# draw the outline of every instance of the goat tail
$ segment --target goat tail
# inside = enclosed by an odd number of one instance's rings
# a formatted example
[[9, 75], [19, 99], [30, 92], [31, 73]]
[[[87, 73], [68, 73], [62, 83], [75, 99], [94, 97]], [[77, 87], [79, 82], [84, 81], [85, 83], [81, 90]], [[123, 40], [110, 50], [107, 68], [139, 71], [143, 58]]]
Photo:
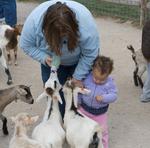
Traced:
[[132, 45], [128, 45], [127, 48], [134, 54], [135, 54], [135, 50]]
[[43, 93], [37, 97], [36, 102], [40, 102], [41, 99], [47, 98], [47, 95], [45, 91]]
[[94, 146], [96, 148], [100, 147], [98, 148], [105, 148], [103, 147], [102, 138], [102, 127], [101, 129], [100, 125], [97, 124], [94, 129], [93, 134], [93, 139], [92, 137], [91, 142], [89, 146], [89, 147], [93, 147]]

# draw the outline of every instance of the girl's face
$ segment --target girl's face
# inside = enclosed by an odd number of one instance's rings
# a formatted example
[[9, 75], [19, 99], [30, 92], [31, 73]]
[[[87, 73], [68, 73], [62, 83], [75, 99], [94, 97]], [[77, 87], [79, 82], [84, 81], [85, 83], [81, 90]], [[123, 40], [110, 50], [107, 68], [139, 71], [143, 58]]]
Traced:
[[99, 69], [95, 68], [94, 67], [92, 72], [93, 76], [93, 81], [97, 84], [103, 84], [107, 78], [109, 74], [107, 73], [101, 74], [101, 71]]

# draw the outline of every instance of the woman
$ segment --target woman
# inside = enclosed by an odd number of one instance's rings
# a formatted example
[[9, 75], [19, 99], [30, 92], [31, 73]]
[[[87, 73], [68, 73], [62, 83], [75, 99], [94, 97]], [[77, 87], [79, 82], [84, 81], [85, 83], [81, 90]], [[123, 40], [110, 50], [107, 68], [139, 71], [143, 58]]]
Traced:
[[[25, 22], [21, 36], [20, 42], [20, 46], [24, 51], [27, 54], [33, 58], [41, 63], [41, 70], [43, 83], [45, 83], [49, 77], [52, 58], [55, 55], [60, 56], [61, 60], [61, 63], [58, 70], [58, 77], [61, 84], [63, 85], [66, 81], [67, 77], [72, 76], [76, 84], [82, 86], [81, 80], [85, 78], [91, 68], [93, 61], [97, 56], [99, 52], [99, 35], [93, 18], [89, 10], [81, 4], [73, 1], [62, 0], [56, 1], [58, 0], [52, 0], [43, 3], [36, 8], [29, 16]], [[65, 103], [59, 107], [63, 117], [64, 111]], [[61, 91], [62, 100], [64, 101], [62, 92]]]

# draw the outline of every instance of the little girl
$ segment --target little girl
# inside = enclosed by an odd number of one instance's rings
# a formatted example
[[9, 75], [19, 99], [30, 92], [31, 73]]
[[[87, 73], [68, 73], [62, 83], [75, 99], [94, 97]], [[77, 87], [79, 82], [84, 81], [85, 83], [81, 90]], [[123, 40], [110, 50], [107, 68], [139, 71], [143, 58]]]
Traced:
[[109, 105], [109, 103], [113, 103], [117, 98], [117, 89], [115, 84], [113, 78], [109, 76], [113, 69], [113, 62], [110, 58], [103, 56], [98, 56], [95, 60], [92, 68], [92, 72], [87, 76], [83, 82], [85, 88], [91, 90], [91, 93], [87, 95], [85, 95], [79, 94], [79, 110], [84, 114], [97, 122], [102, 126], [103, 130], [103, 135], [102, 140], [104, 147], [104, 148], [108, 148], [108, 132], [107, 117], [107, 113]]

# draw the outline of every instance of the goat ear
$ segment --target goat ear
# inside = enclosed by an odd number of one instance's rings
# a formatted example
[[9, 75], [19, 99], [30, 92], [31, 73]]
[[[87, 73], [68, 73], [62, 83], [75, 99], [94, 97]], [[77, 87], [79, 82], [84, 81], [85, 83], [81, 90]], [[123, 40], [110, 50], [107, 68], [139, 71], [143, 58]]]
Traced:
[[47, 97], [47, 93], [44, 91], [41, 95], [40, 94], [36, 100], [36, 102], [40, 102], [41, 99], [43, 99]]
[[39, 119], [39, 116], [34, 116], [30, 118], [31, 122], [34, 123]]
[[18, 88], [17, 91], [18, 94], [19, 92], [19, 95], [26, 95], [28, 93], [22, 88]]
[[17, 35], [21, 35], [22, 30], [23, 26], [22, 24], [19, 24], [15, 26], [15, 28]]
[[73, 92], [73, 96], [74, 102], [75, 107], [78, 107], [78, 93], [85, 94], [85, 95], [90, 93], [91, 91], [87, 89], [78, 87], [76, 87]]
[[77, 109], [78, 106], [78, 91], [73, 91], [73, 94], [74, 104]]
[[82, 94], [87, 95], [91, 93], [91, 90], [84, 88], [77, 87], [76, 90], [77, 92]]
[[56, 94], [58, 100], [60, 104], [63, 104], [62, 100], [59, 93]]

